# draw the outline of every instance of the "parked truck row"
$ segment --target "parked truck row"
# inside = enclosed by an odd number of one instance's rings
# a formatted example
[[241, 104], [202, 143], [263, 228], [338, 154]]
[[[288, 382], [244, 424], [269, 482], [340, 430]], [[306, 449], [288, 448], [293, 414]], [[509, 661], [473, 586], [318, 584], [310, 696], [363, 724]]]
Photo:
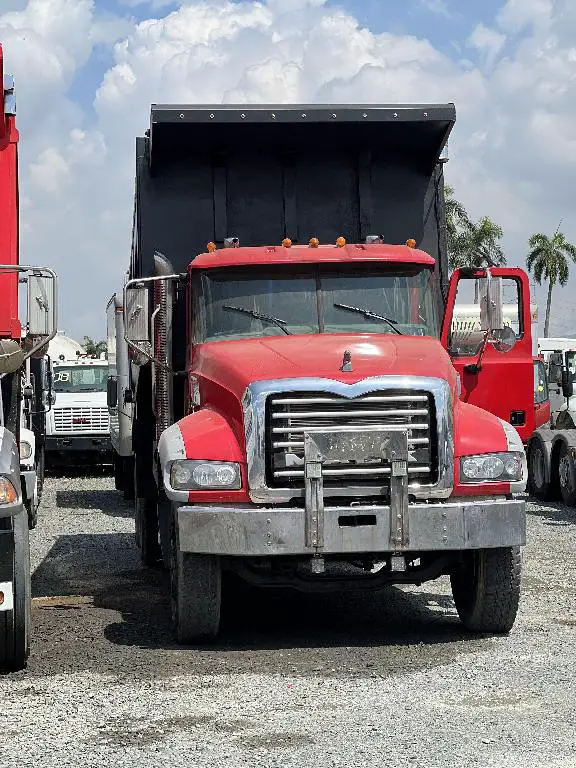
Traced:
[[[520, 593], [520, 549], [525, 542], [525, 488], [538, 441], [542, 441], [543, 465], [569, 430], [542, 428], [550, 422], [549, 385], [553, 364], [534, 354], [534, 316], [526, 273], [513, 267], [448, 270], [442, 153], [455, 121], [455, 105], [237, 106], [152, 105], [149, 130], [137, 139], [132, 251], [123, 287], [107, 304], [107, 359], [96, 359], [46, 346], [56, 333], [56, 276], [48, 269], [18, 265], [17, 137], [11, 79], [4, 79], [0, 135], [0, 291], [0, 370], [2, 389], [0, 468], [0, 667], [22, 667], [27, 659], [30, 617], [29, 526], [35, 525], [46, 453], [113, 455], [116, 488], [134, 502], [136, 540], [144, 566], [162, 563], [169, 573], [172, 616], [177, 639], [185, 644], [215, 638], [220, 626], [222, 574], [229, 571], [258, 586], [281, 585], [303, 590], [376, 589], [392, 583], [418, 584], [449, 574], [456, 608], [465, 627], [475, 632], [507, 632], [514, 624]], [[556, 375], [569, 412], [572, 393], [568, 355]], [[18, 284], [27, 280], [28, 317], [18, 318]]]

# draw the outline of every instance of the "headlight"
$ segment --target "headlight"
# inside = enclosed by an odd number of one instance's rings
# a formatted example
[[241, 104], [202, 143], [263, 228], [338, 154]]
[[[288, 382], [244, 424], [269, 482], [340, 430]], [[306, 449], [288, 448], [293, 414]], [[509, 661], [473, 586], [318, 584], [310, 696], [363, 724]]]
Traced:
[[233, 462], [228, 462], [193, 460], [180, 460], [174, 462], [171, 467], [170, 478], [171, 485], [174, 490], [194, 490], [223, 489], [236, 490], [241, 488], [240, 464]]
[[26, 441], [20, 441], [20, 458], [25, 460], [30, 458], [32, 454], [32, 448], [30, 443]]
[[460, 461], [460, 477], [462, 482], [479, 482], [483, 481], [514, 482], [522, 480], [523, 466], [523, 454], [518, 452], [504, 452], [500, 453], [463, 457]]
[[17, 494], [15, 489], [11, 482], [5, 477], [0, 477], [0, 505], [5, 505], [14, 503], [17, 499]]

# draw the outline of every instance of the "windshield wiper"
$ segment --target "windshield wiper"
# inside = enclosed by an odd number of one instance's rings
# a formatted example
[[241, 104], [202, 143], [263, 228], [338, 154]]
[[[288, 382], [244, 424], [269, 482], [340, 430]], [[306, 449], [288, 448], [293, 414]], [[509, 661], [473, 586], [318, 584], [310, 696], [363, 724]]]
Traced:
[[285, 326], [287, 322], [279, 318], [261, 313], [257, 311], [244, 308], [232, 305], [223, 305], [223, 309], [240, 312], [251, 316], [257, 319], [269, 322], [277, 326], [287, 335], [293, 335]]
[[396, 334], [403, 335], [401, 331], [395, 327], [398, 322], [379, 314], [366, 309], [353, 306], [341, 303], [334, 303], [334, 306], [339, 308], [358, 313], [369, 319], [374, 319], [386, 322]]

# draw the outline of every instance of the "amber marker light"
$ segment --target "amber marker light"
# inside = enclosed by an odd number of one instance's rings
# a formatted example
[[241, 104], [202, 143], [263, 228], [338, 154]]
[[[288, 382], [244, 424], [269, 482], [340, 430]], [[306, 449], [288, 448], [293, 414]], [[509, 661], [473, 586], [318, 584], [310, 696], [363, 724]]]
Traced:
[[282, 240], [282, 246], [285, 248], [291, 248], [292, 246], [292, 241], [290, 238], [286, 238]]
[[338, 248], [342, 248], [346, 246], [346, 240], [343, 236], [339, 236], [336, 241], [336, 245]]
[[207, 243], [207, 251], [210, 253], [214, 253], [212, 252], [216, 251], [216, 244], [212, 241]]
[[406, 242], [406, 246], [410, 248], [416, 248], [416, 240], [414, 239], [408, 239]]
[[0, 477], [0, 505], [14, 504], [17, 500], [17, 494], [15, 489], [11, 482], [5, 477]]
[[320, 243], [319, 242], [318, 238], [314, 238], [311, 238], [309, 242], [309, 247], [314, 248], [318, 248]]

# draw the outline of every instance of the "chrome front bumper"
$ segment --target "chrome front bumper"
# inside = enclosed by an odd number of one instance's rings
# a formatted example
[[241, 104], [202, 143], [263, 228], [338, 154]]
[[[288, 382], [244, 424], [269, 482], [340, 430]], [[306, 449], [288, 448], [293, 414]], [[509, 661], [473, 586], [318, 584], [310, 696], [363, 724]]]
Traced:
[[520, 546], [525, 544], [526, 534], [525, 502], [521, 500], [508, 500], [503, 498], [475, 500], [471, 498], [430, 504], [422, 503], [409, 504], [405, 512], [404, 526], [406, 533], [401, 543], [396, 542], [390, 506], [325, 507], [323, 511], [323, 537], [317, 546], [308, 545], [306, 533], [306, 509], [300, 508], [258, 507], [253, 505], [209, 507], [186, 505], [177, 507], [180, 549], [186, 552], [235, 556], [297, 555], [442, 551]]

